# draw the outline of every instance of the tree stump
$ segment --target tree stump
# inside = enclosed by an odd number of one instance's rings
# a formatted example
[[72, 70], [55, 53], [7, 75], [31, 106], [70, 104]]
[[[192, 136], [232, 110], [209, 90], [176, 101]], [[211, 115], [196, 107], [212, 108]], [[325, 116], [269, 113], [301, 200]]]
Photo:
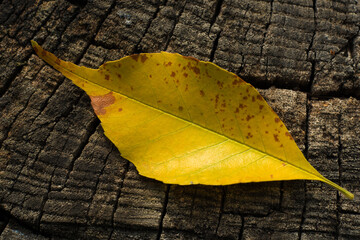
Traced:
[[[354, 1], [301, 0], [297, 1], [283, 0], [197, 0], [193, 1], [153, 0], [132, 1], [128, 0], [28, 0], [0, 0], [0, 77], [0, 210], [0, 239], [21, 239], [25, 237], [33, 239], [65, 238], [71, 239], [360, 239], [360, 45], [360, 4]], [[257, 88], [283, 120], [310, 163], [326, 177], [353, 192], [356, 200], [350, 201], [322, 182], [296, 181], [253, 183], [227, 186], [186, 186], [168, 185], [140, 176], [133, 165], [121, 157], [120, 153], [104, 135], [100, 124], [93, 112], [87, 95], [36, 56], [30, 45], [31, 38], [38, 41], [43, 47], [65, 60], [89, 67], [97, 68], [106, 61], [115, 60], [134, 53], [167, 51], [211, 61], [243, 78]]]

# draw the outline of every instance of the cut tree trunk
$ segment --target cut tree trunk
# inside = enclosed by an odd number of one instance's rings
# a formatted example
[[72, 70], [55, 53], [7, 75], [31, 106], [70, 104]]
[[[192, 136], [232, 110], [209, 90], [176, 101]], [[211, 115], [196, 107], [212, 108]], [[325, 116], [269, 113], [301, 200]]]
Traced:
[[[85, 0], [81, 1], [49, 0], [0, 0], [0, 112], [0, 239], [47, 239], [51, 238], [92, 239], [360, 239], [360, 4], [355, 1], [301, 0], [297, 1], [283, 0], [203, 0], [187, 1], [165, 0]], [[99, 121], [94, 114], [87, 95], [36, 56], [30, 45], [31, 38], [64, 60], [97, 69], [104, 61], [115, 60], [134, 53], [167, 51], [211, 61], [228, 70], [237, 74], [257, 88], [283, 120], [310, 163], [326, 177], [353, 192], [356, 199], [349, 200], [324, 183], [309, 181], [266, 182], [221, 186], [186, 186], [168, 185], [140, 176], [133, 165], [123, 158], [110, 141], [105, 137]]]

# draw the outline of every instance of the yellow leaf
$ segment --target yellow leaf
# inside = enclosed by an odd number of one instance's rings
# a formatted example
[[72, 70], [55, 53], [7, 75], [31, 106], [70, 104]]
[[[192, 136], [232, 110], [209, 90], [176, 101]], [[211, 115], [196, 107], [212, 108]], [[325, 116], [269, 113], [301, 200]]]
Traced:
[[63, 61], [40, 47], [36, 42], [32, 41], [33, 48], [40, 57], [72, 81], [89, 95], [95, 112], [101, 121], [106, 136], [116, 145], [123, 156], [135, 164], [140, 174], [171, 184], [187, 185], [191, 184], [224, 185], [249, 182], [272, 181], [300, 179], [317, 180], [322, 181], [334, 187], [352, 199], [354, 195], [324, 177], [309, 164], [291, 136], [284, 124], [255, 88], [235, 75], [209, 62], [200, 61], [194, 58], [165, 52], [137, 54], [103, 64], [99, 69], [91, 69]]

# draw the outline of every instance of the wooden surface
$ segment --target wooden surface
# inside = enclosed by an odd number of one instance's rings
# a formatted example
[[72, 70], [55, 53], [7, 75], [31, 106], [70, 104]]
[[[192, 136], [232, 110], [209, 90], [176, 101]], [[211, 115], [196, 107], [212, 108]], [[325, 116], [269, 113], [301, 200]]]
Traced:
[[[0, 130], [0, 239], [271, 239], [360, 239], [360, 155], [360, 4], [355, 1], [301, 0], [297, 1], [208, 0], [183, 1], [167, 0], [109, 0], [57, 1], [33, 0], [0, 0]], [[105, 61], [114, 60], [133, 53], [169, 51], [213, 62], [238, 75], [258, 88], [286, 124], [310, 163], [326, 177], [353, 192], [356, 200], [350, 201], [323, 183], [308, 181], [295, 181], [240, 184], [220, 187], [167, 185], [138, 175], [134, 166], [120, 156], [119, 152], [106, 138], [85, 94], [35, 55], [30, 45], [31, 38], [63, 59], [85, 66], [96, 68]]]

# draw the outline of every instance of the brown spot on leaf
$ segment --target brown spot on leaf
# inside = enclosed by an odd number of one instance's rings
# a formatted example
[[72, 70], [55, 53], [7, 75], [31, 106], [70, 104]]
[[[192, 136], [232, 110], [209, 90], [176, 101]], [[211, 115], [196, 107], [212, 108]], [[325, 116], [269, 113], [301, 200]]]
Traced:
[[245, 96], [243, 98], [244, 100], [248, 100], [246, 99], [249, 97]]
[[279, 142], [278, 135], [277, 134], [273, 134], [274, 138], [275, 141], [278, 142]]
[[196, 61], [197, 63], [201, 60], [199, 60], [193, 57], [189, 56], [184, 56], [182, 57], [189, 60]]
[[144, 63], [148, 58], [146, 54], [141, 54], [141, 62]]
[[252, 119], [253, 118], [249, 115], [247, 115], [246, 120], [248, 121]]
[[273, 175], [271, 173], [270, 178], [273, 179]]
[[188, 91], [188, 84], [186, 84], [185, 88], [185, 92]]
[[108, 92], [110, 93], [100, 96], [90, 96], [92, 106], [94, 110], [97, 115], [102, 115], [106, 114], [106, 112], [105, 108], [111, 105], [115, 102], [115, 97], [113, 96], [113, 92]]
[[281, 122], [280, 121], [280, 119], [279, 118], [275, 118], [275, 123]]
[[239, 103], [239, 108], [243, 109], [244, 107], [245, 109], [246, 105], [240, 104]]
[[262, 96], [261, 95], [257, 95], [257, 99], [259, 100], [263, 100]]
[[105, 79], [108, 80], [110, 79], [110, 76], [106, 74], [105, 75]]
[[223, 82], [217, 81], [217, 84], [221, 90], [223, 87]]
[[61, 64], [61, 63], [60, 59], [56, 57], [55, 63], [59, 65]]
[[119, 108], [118, 111], [120, 112], [124, 109], [121, 108]]
[[205, 94], [203, 90], [200, 90], [200, 95], [202, 98]]
[[282, 166], [285, 167], [287, 165], [284, 163], [282, 163]]
[[244, 82], [242, 79], [235, 75], [233, 76], [234, 80], [232, 83], [232, 85], [236, 85], [240, 84]]
[[44, 50], [42, 50], [41, 54], [44, 58], [45, 57], [47, 56], [47, 52]]
[[259, 105], [259, 109], [262, 110], [264, 106], [263, 105]]
[[255, 102], [255, 98], [256, 97], [252, 96], [252, 102]]
[[236, 79], [232, 82], [232, 85], [236, 85], [240, 83], [241, 83], [241, 81]]
[[38, 54], [39, 50], [37, 46], [33, 46], [35, 52]]
[[193, 70], [195, 74], [199, 74], [200, 72], [199, 68], [195, 67], [190, 68]]
[[250, 133], [252, 132], [248, 132], [247, 136], [245, 137], [248, 139], [253, 137], [254, 136]]
[[236, 108], [234, 113], [239, 113], [239, 108]]
[[136, 61], [138, 61], [139, 55], [140, 54], [134, 54], [129, 56]]
[[152, 75], [150, 73], [149, 78], [152, 78]]
[[183, 107], [181, 106], [178, 107], [179, 111], [183, 111]]
[[209, 74], [207, 68], [205, 71], [207, 77], [210, 78], [211, 78], [211, 75]]
[[121, 78], [122, 77], [121, 74], [118, 73], [116, 74], [118, 78]]
[[164, 66], [168, 67], [172, 65], [172, 62], [168, 61], [170, 62], [164, 63]]
[[289, 132], [285, 132], [285, 136], [289, 137], [291, 141], [292, 139], [293, 141], [293, 139], [290, 133]]
[[172, 72], [170, 76], [173, 77], [175, 77], [176, 73], [175, 75], [175, 72]]
[[268, 131], [265, 131], [265, 134], [268, 134]]
[[188, 75], [189, 74], [185, 73], [183, 74], [186, 79], [188, 76]]

